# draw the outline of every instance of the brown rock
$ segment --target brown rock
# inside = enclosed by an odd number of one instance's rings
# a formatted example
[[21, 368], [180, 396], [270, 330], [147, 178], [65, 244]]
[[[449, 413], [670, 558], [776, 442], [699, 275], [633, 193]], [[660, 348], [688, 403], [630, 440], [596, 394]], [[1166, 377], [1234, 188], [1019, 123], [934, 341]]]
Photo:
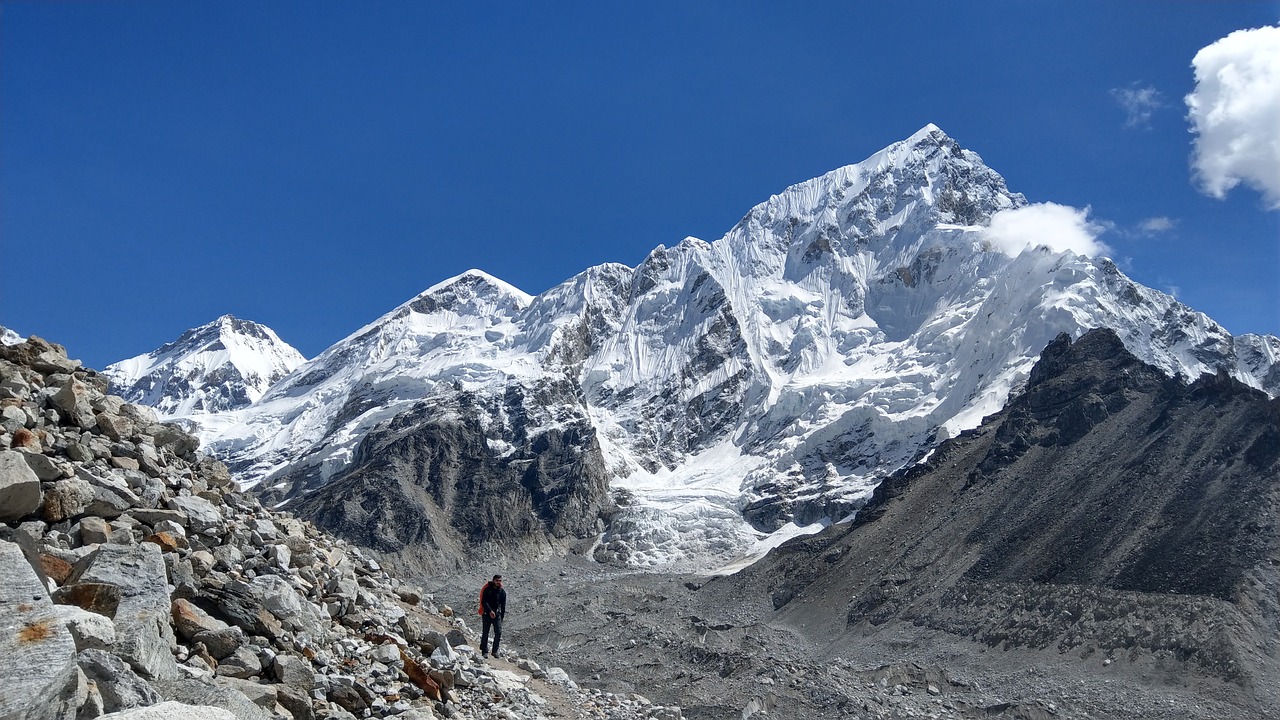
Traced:
[[180, 547], [178, 540], [170, 533], [165, 532], [158, 532], [148, 536], [143, 541], [155, 543], [161, 547], [162, 552], [176, 552]]
[[404, 665], [404, 671], [413, 683], [423, 691], [427, 697], [437, 701], [442, 700], [441, 685], [435, 680], [423, 669], [421, 665], [410, 656], [401, 647], [400, 652]]
[[0, 357], [20, 365], [26, 365], [43, 374], [58, 372], [69, 373], [80, 367], [80, 361], [68, 359], [65, 348], [61, 345], [49, 342], [36, 336], [30, 336], [25, 343], [8, 346], [0, 346]]
[[203, 610], [185, 599], [180, 598], [172, 601], [172, 615], [174, 627], [183, 638], [189, 640], [198, 634], [207, 631], [214, 632], [227, 629], [227, 624], [210, 616]]
[[131, 458], [116, 456], [110, 457], [110, 462], [112, 466], [120, 469], [131, 470], [139, 470], [140, 468], [139, 462], [135, 459]]
[[193, 649], [193, 654], [197, 656], [206, 663], [209, 668], [216, 671], [219, 663], [209, 652], [206, 646], [200, 642], [195, 642]]
[[15, 449], [24, 449], [39, 452], [43, 451], [42, 443], [37, 435], [32, 431], [25, 428], [20, 428], [14, 432], [11, 446]]
[[99, 614], [114, 618], [122, 597], [121, 588], [111, 584], [91, 582], [83, 582], [64, 586], [57, 589], [53, 594], [53, 601], [60, 604], [74, 605]]
[[61, 585], [66, 582], [71, 573], [73, 568], [72, 564], [60, 558], [51, 555], [43, 554], [39, 554], [39, 563], [44, 574], [55, 582]]

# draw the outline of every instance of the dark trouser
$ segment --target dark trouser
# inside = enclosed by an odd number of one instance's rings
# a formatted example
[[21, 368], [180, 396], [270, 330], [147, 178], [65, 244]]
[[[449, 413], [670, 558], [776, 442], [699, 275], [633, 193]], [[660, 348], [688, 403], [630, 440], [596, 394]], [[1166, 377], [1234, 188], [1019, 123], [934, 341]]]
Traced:
[[481, 648], [482, 654], [488, 654], [488, 637], [491, 626], [493, 630], [493, 636], [492, 655], [497, 656], [499, 652], [499, 648], [501, 637], [502, 621], [502, 617], [491, 617], [486, 613], [482, 618], [482, 625]]

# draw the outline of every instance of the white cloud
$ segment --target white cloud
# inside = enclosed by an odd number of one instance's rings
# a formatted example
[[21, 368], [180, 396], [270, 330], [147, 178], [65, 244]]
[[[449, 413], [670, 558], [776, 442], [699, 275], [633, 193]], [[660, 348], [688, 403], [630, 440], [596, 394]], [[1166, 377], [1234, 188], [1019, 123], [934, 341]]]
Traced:
[[1144, 233], [1149, 234], [1153, 234], [1170, 231], [1176, 226], [1177, 221], [1167, 217], [1161, 216], [1144, 219], [1139, 224], [1139, 229]]
[[990, 224], [983, 234], [999, 250], [1010, 256], [1016, 256], [1028, 247], [1047, 247], [1056, 253], [1066, 250], [1079, 254], [1095, 256], [1107, 253], [1109, 249], [1095, 238], [1104, 230], [1103, 226], [1087, 220], [1088, 210], [1052, 203], [1039, 203], [1016, 209], [999, 211], [992, 216]]
[[1126, 127], [1150, 128], [1150, 118], [1154, 111], [1166, 105], [1162, 95], [1154, 86], [1140, 87], [1135, 83], [1127, 88], [1115, 88], [1110, 91], [1112, 96], [1126, 113]]
[[1196, 139], [1194, 143], [1193, 170], [1205, 193], [1221, 199], [1241, 181], [1261, 192], [1269, 209], [1280, 209], [1280, 27], [1264, 27], [1234, 32], [1199, 51], [1191, 62], [1195, 70], [1196, 89], [1185, 98]]

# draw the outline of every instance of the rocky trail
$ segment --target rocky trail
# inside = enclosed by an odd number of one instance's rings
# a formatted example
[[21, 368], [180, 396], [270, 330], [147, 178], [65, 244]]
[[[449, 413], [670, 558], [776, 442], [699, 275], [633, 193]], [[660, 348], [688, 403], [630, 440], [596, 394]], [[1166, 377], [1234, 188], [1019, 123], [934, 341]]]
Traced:
[[[545, 665], [561, 666], [587, 688], [620, 697], [639, 690], [656, 703], [679, 704], [684, 718], [699, 720], [860, 718], [885, 720], [920, 718], [1036, 720], [1075, 719], [1167, 720], [1280, 717], [1238, 684], [1138, 655], [1074, 654], [1014, 647], [994, 647], [909, 624], [840, 636], [810, 637], [798, 626], [723, 607], [703, 590], [710, 576], [662, 574], [612, 568], [572, 557], [519, 567], [501, 568], [509, 594], [509, 614], [504, 639]], [[435, 578], [434, 595], [461, 604], [472, 592], [473, 577]]]

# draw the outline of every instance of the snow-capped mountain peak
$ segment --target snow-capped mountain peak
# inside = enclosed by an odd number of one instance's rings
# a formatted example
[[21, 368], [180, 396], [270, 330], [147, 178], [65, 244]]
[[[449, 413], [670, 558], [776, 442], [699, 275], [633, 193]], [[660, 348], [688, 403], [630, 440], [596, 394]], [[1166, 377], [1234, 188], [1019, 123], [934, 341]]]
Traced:
[[177, 339], [151, 352], [110, 365], [104, 371], [112, 385], [112, 390], [129, 401], [152, 406], [165, 416], [176, 417], [233, 410], [247, 406], [258, 399], [273, 384], [306, 360], [298, 351], [283, 341], [268, 327], [227, 314], [203, 326], [188, 330]]
[[520, 307], [527, 306], [533, 297], [512, 285], [481, 270], [473, 268], [433, 285], [415, 298], [416, 299], [428, 296], [437, 296], [451, 291], [454, 296], [463, 295], [473, 297], [510, 298]]
[[[263, 482], [281, 497], [359, 491], [370, 477], [399, 488], [426, 487], [447, 496], [438, 479], [463, 467], [536, 467], [551, 452], [560, 471], [607, 478], [625, 510], [612, 521], [595, 555], [643, 565], [687, 560], [701, 567], [856, 511], [883, 477], [925, 454], [939, 439], [976, 426], [1022, 385], [1041, 350], [1063, 331], [1077, 337], [1093, 327], [1111, 327], [1135, 355], [1169, 373], [1193, 377], [1221, 370], [1274, 394], [1280, 389], [1280, 340], [1232, 337], [1222, 327], [1167, 295], [1133, 283], [1108, 260], [1035, 244], [1017, 253], [1002, 252], [987, 236], [993, 217], [1029, 206], [1002, 177], [932, 124], [858, 163], [788, 187], [753, 208], [718, 241], [688, 238], [671, 247], [657, 246], [635, 269], [614, 263], [593, 267], [535, 297], [474, 269], [437, 284], [334, 345], [284, 379], [249, 409], [199, 418], [206, 443], [251, 482]], [[392, 446], [407, 454], [394, 464], [383, 451]]]
[[0, 344], [9, 345], [19, 344], [25, 340], [21, 335], [7, 327], [0, 326]]

